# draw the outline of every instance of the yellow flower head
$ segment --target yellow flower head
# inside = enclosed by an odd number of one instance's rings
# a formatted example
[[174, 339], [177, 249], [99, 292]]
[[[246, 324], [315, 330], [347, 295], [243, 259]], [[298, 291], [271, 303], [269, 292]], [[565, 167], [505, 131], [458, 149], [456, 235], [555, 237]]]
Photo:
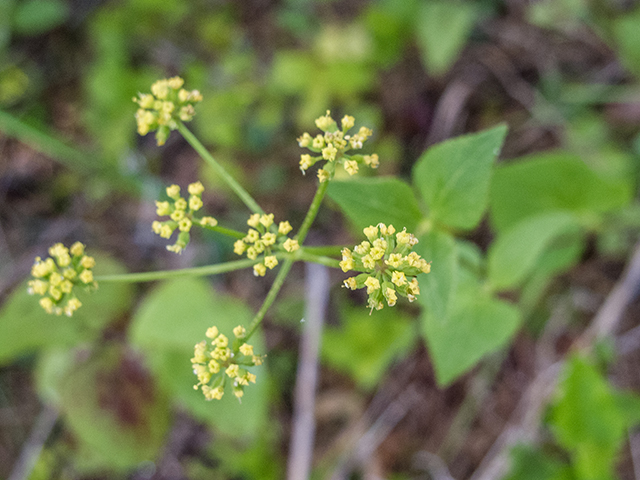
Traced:
[[189, 122], [195, 114], [194, 104], [202, 100], [202, 95], [196, 89], [190, 92], [181, 88], [185, 82], [179, 77], [157, 80], [151, 87], [151, 94], [142, 93], [132, 99], [139, 107], [135, 115], [139, 135], [145, 135], [150, 132], [157, 130], [156, 139], [158, 145], [164, 144], [170, 132], [178, 128], [179, 122]]
[[[198, 342], [194, 348], [194, 355], [191, 361], [193, 371], [197, 379], [194, 389], [200, 389], [207, 400], [221, 399], [224, 395], [225, 387], [230, 381], [235, 396], [239, 398], [243, 395], [237, 395], [236, 392], [244, 393], [244, 388], [251, 383], [256, 383], [256, 375], [248, 371], [247, 368], [262, 365], [263, 357], [254, 354], [253, 346], [238, 340], [234, 342], [233, 350], [228, 347], [229, 343], [228, 338], [219, 332], [217, 327], [213, 326], [206, 330], [205, 336], [213, 341], [209, 344], [205, 341]], [[246, 335], [245, 328], [240, 325], [233, 329], [234, 336], [240, 339]]]
[[341, 123], [342, 128], [338, 129], [337, 123], [331, 118], [329, 110], [326, 115], [319, 117], [315, 122], [317, 127], [325, 133], [313, 137], [305, 132], [298, 140], [299, 145], [321, 156], [313, 156], [309, 154], [302, 154], [299, 162], [300, 168], [303, 174], [312, 166], [319, 161], [323, 160], [327, 162], [323, 167], [318, 170], [318, 177], [321, 184], [333, 178], [336, 164], [341, 164], [350, 175], [355, 175], [359, 170], [360, 164], [364, 164], [372, 168], [377, 168], [379, 164], [378, 156], [374, 154], [370, 155], [352, 154], [352, 150], [362, 149], [364, 142], [373, 134], [369, 128], [361, 127], [355, 135], [346, 134], [355, 125], [355, 120], [352, 116], [346, 115], [342, 118]]
[[412, 302], [420, 292], [417, 276], [422, 273], [429, 273], [431, 265], [411, 249], [418, 243], [417, 238], [404, 229], [397, 233], [393, 225], [380, 224], [365, 228], [363, 232], [367, 239], [354, 247], [353, 252], [345, 247], [342, 252], [342, 259], [340, 266], [344, 272], [353, 270], [363, 272], [344, 281], [344, 286], [353, 290], [366, 287], [369, 298], [368, 304], [372, 310], [383, 308], [384, 302], [391, 306], [396, 304], [398, 295], [403, 296]]
[[36, 257], [31, 273], [34, 278], [28, 282], [28, 293], [32, 295], [36, 294], [41, 296], [39, 303], [46, 312], [51, 314], [72, 316], [82, 305], [79, 299], [75, 296], [74, 287], [79, 286], [89, 289], [94, 289], [98, 286], [94, 280], [92, 268], [96, 265], [93, 257], [85, 255], [85, 247], [81, 242], [75, 242], [70, 249], [58, 242], [49, 249], [50, 256], [46, 260]]

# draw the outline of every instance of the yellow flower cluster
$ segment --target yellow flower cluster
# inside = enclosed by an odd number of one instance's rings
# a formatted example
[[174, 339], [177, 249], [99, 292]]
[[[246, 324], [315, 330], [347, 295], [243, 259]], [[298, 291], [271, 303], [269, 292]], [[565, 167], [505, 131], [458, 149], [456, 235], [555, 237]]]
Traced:
[[157, 145], [163, 145], [166, 141], [171, 130], [177, 129], [179, 122], [186, 122], [191, 120], [195, 114], [194, 104], [203, 100], [199, 90], [188, 91], [182, 88], [184, 81], [180, 76], [156, 81], [151, 87], [151, 93], [140, 94], [132, 100], [140, 106], [135, 115], [139, 135], [144, 135], [157, 129], [156, 135]]
[[354, 126], [355, 121], [354, 117], [346, 115], [341, 119], [341, 128], [339, 129], [337, 123], [331, 118], [329, 110], [326, 115], [316, 119], [315, 125], [325, 133], [312, 137], [309, 133], [305, 133], [297, 139], [300, 146], [320, 155], [314, 156], [307, 154], [301, 155], [300, 168], [303, 173], [320, 160], [326, 160], [324, 167], [319, 169], [317, 174], [321, 183], [326, 181], [333, 177], [337, 164], [342, 164], [345, 170], [352, 176], [359, 171], [359, 165], [364, 163], [372, 168], [377, 168], [379, 164], [378, 154], [368, 155], [349, 155], [345, 152], [362, 148], [364, 143], [373, 134], [369, 128], [361, 127], [357, 133], [352, 135], [346, 133]]
[[97, 289], [97, 284], [94, 280], [92, 269], [95, 264], [95, 258], [85, 255], [83, 243], [76, 242], [69, 249], [59, 242], [48, 249], [50, 256], [46, 260], [36, 257], [31, 273], [34, 278], [28, 282], [28, 291], [30, 295], [37, 294], [42, 296], [39, 302], [41, 306], [47, 313], [59, 315], [63, 313], [70, 317], [82, 305], [73, 292], [74, 286], [78, 285]]
[[246, 236], [234, 243], [234, 252], [239, 255], [246, 254], [247, 258], [254, 260], [260, 259], [253, 268], [255, 276], [264, 276], [267, 269], [272, 269], [279, 263], [273, 250], [283, 250], [287, 252], [293, 252], [299, 249], [299, 245], [297, 240], [288, 238], [287, 234], [293, 229], [288, 221], [280, 222], [276, 228], [273, 214], [256, 214], [251, 215], [247, 223], [250, 227]]
[[206, 331], [206, 336], [212, 342], [202, 341], [195, 345], [194, 356], [191, 360], [194, 374], [198, 377], [198, 383], [194, 386], [195, 390], [201, 389], [206, 399], [210, 400], [214, 399], [218, 400], [223, 397], [227, 378], [232, 382], [233, 393], [239, 400], [244, 394], [244, 388], [251, 383], [256, 383], [256, 376], [245, 368], [262, 365], [264, 357], [255, 354], [252, 346], [244, 341], [246, 331], [244, 327], [238, 326], [232, 330], [236, 339], [230, 347], [228, 337], [218, 331], [217, 327], [213, 326]]
[[406, 228], [396, 233], [394, 226], [381, 223], [376, 226], [368, 226], [363, 231], [367, 239], [354, 247], [353, 251], [347, 248], [342, 249], [342, 259], [340, 266], [344, 272], [352, 270], [364, 272], [354, 277], [347, 278], [344, 282], [344, 286], [353, 290], [366, 287], [369, 298], [369, 308], [378, 310], [382, 308], [385, 300], [390, 307], [396, 304], [398, 294], [413, 302], [420, 291], [416, 276], [421, 273], [430, 273], [430, 263], [421, 258], [417, 253], [411, 251], [413, 246], [419, 242], [414, 235], [406, 232]]
[[156, 213], [160, 216], [169, 216], [170, 219], [166, 221], [154, 221], [152, 224], [152, 230], [163, 238], [169, 239], [177, 228], [180, 232], [174, 245], [167, 246], [167, 250], [177, 253], [181, 253], [190, 241], [190, 233], [191, 227], [195, 224], [204, 227], [215, 227], [218, 223], [216, 219], [209, 216], [205, 216], [197, 218], [193, 215], [203, 207], [202, 196], [204, 188], [201, 182], [196, 182], [188, 185], [188, 190], [189, 196], [188, 200], [180, 196], [180, 187], [177, 185], [172, 185], [165, 190], [171, 201], [156, 201]]

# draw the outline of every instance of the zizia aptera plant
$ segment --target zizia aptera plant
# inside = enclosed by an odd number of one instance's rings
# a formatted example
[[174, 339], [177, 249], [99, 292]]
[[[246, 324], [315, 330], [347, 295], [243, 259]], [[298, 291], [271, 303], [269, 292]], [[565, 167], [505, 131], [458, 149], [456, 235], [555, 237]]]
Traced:
[[[221, 399], [228, 388], [239, 400], [243, 397], [245, 387], [258, 380], [250, 368], [262, 365], [264, 356], [256, 353], [249, 341], [263, 320], [268, 309], [274, 301], [295, 261], [314, 262], [357, 274], [344, 280], [344, 286], [350, 289], [366, 289], [370, 311], [395, 306], [399, 296], [413, 302], [420, 293], [418, 276], [430, 271], [431, 265], [412, 249], [419, 241], [403, 224], [390, 225], [375, 220], [362, 231], [366, 239], [352, 249], [343, 248], [341, 260], [315, 254], [304, 246], [305, 238], [317, 214], [339, 164], [353, 177], [361, 166], [378, 167], [380, 158], [375, 154], [360, 154], [361, 150], [373, 132], [363, 125], [354, 134], [355, 118], [345, 114], [338, 125], [328, 111], [314, 122], [320, 131], [315, 136], [305, 133], [297, 140], [300, 146], [312, 152], [301, 154], [299, 165], [303, 174], [317, 164], [318, 187], [304, 220], [296, 233], [288, 220], [275, 221], [273, 213], [266, 213], [243, 187], [215, 160], [184, 124], [195, 116], [195, 105], [203, 99], [197, 90], [189, 91], [183, 88], [184, 81], [178, 77], [156, 81], [151, 87], [151, 93], [142, 93], [132, 100], [140, 106], [135, 115], [139, 135], [155, 132], [157, 145], [163, 145], [172, 131], [177, 129], [249, 208], [248, 231], [241, 232], [223, 226], [217, 219], [202, 212], [204, 186], [197, 180], [187, 186], [187, 194], [183, 196], [179, 185], [171, 185], [166, 188], [167, 199], [156, 201], [157, 215], [161, 218], [150, 225], [154, 233], [174, 242], [166, 248], [180, 255], [188, 246], [194, 225], [236, 239], [233, 252], [244, 259], [187, 270], [186, 275], [208, 275], [252, 267], [255, 276], [264, 277], [268, 270], [280, 268], [261, 307], [248, 325], [239, 325], [234, 328], [232, 340], [214, 325], [202, 334], [206, 339], [196, 344], [191, 362], [198, 381], [193, 388], [201, 390], [207, 400]], [[176, 271], [102, 276], [91, 274], [95, 261], [84, 254], [84, 245], [76, 243], [69, 250], [59, 243], [50, 249], [51, 256], [45, 260], [37, 258], [32, 270], [34, 278], [29, 284], [30, 292], [42, 295], [40, 303], [48, 313], [70, 316], [82, 305], [72, 292], [75, 285], [95, 288], [102, 282], [146, 281], [175, 275]]]

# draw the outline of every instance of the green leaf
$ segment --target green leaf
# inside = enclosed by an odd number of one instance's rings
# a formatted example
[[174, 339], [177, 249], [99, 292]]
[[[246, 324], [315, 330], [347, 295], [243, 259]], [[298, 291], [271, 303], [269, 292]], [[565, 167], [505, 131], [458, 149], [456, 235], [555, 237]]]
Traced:
[[[254, 367], [253, 372], [257, 377], [257, 383], [247, 387], [241, 403], [228, 391], [220, 401], [207, 402], [201, 392], [193, 389], [196, 379], [192, 371], [191, 359], [195, 344], [206, 339], [205, 331], [213, 325], [230, 338], [234, 338], [231, 330], [238, 325], [248, 326], [253, 314], [237, 299], [214, 292], [204, 279], [186, 278], [164, 282], [154, 289], [146, 298], [134, 316], [129, 333], [131, 343], [141, 349], [145, 354], [148, 364], [163, 386], [177, 402], [185, 406], [195, 417], [212, 425], [220, 432], [232, 436], [256, 436], [266, 420], [268, 404], [267, 395], [268, 379], [266, 365]], [[261, 335], [258, 331], [250, 340], [258, 354], [265, 352]]]
[[536, 263], [550, 244], [558, 237], [570, 233], [576, 233], [579, 228], [578, 221], [574, 215], [568, 212], [556, 211], [525, 218], [498, 236], [496, 240], [491, 244], [488, 255], [488, 279], [492, 288], [500, 290], [514, 287], [518, 285], [534, 270]]
[[574, 356], [567, 364], [563, 380], [558, 391], [558, 397], [550, 415], [551, 426], [560, 444], [572, 453], [572, 459], [579, 478], [587, 480], [606, 479], [614, 479], [614, 467], [618, 452], [626, 437], [626, 429], [631, 427], [629, 405], [635, 409], [635, 422], [638, 417], [638, 402], [628, 403], [628, 399], [615, 392], [594, 366], [578, 356]]
[[506, 125], [500, 126], [474, 134], [458, 137], [433, 146], [423, 153], [413, 169], [413, 181], [429, 207], [430, 218], [439, 223], [455, 228], [472, 229], [479, 223], [487, 207], [492, 165], [498, 155], [507, 131]]
[[640, 23], [640, 8], [636, 8], [634, 12], [629, 13], [617, 19], [613, 23], [613, 32], [615, 40], [618, 46], [618, 53], [623, 64], [634, 74], [640, 75], [640, 36], [638, 36], [638, 26]]
[[480, 359], [507, 344], [520, 325], [521, 320], [519, 311], [509, 303], [492, 298], [477, 282], [470, 274], [460, 275], [461, 280], [449, 314], [445, 317], [439, 317], [427, 308], [422, 311], [421, 327], [428, 346], [434, 366], [438, 384], [444, 386], [452, 382], [459, 376], [474, 366]]
[[109, 346], [85, 362], [77, 365], [65, 378], [61, 386], [61, 409], [69, 426], [80, 443], [79, 448], [91, 456], [91, 462], [84, 467], [92, 469], [108, 467], [119, 470], [129, 469], [143, 461], [153, 461], [162, 445], [169, 426], [168, 404], [165, 397], [159, 392], [150, 376], [141, 366], [133, 354], [119, 346]]
[[61, 0], [27, 0], [22, 2], [18, 2], [15, 7], [13, 22], [14, 31], [19, 34], [26, 35], [35, 35], [44, 33], [63, 24], [67, 19], [69, 12], [67, 3]]
[[632, 197], [632, 192], [629, 181], [616, 181], [600, 177], [593, 171], [577, 156], [567, 152], [556, 152], [533, 155], [497, 168], [492, 181], [490, 205], [492, 223], [498, 232], [504, 231], [526, 217], [554, 210], [563, 210], [572, 212], [582, 217], [587, 225], [593, 221], [593, 217], [605, 212], [623, 207], [629, 203]]
[[574, 480], [569, 465], [562, 462], [549, 455], [537, 450], [532, 450], [528, 447], [518, 446], [511, 452], [513, 463], [510, 473], [502, 480]]
[[[117, 317], [130, 306], [133, 296], [133, 285], [128, 283], [103, 282], [96, 291], [89, 293], [79, 288], [76, 293], [83, 305], [71, 318], [64, 316], [58, 317], [45, 313], [38, 304], [39, 296], [28, 295], [26, 283], [20, 285], [11, 295], [0, 312], [0, 364], [7, 362], [18, 356], [35, 351], [42, 347], [59, 346], [72, 346], [83, 340], [90, 340], [99, 334], [99, 329]], [[94, 275], [118, 274], [126, 272], [125, 268], [117, 262], [105, 256], [91, 252], [96, 260]]]
[[428, 310], [437, 318], [444, 318], [448, 316], [451, 304], [457, 287], [458, 269], [458, 249], [454, 238], [446, 233], [434, 230], [419, 238], [419, 242], [413, 250], [431, 264], [431, 270], [429, 274], [420, 275], [419, 280], [421, 293], [418, 297], [419, 303]]
[[418, 223], [422, 216], [413, 192], [410, 186], [395, 177], [378, 177], [376, 178], [365, 178], [346, 181], [331, 180], [328, 189], [328, 196], [336, 202], [357, 230], [361, 232], [363, 228], [380, 223], [393, 224], [398, 231], [405, 227], [409, 231], [413, 231]]
[[432, 1], [424, 3], [416, 13], [416, 31], [418, 46], [420, 47], [423, 59], [429, 73], [436, 75], [444, 74], [455, 61], [467, 40], [478, 17], [476, 6], [469, 2], [437, 1]]
[[383, 309], [370, 315], [368, 309], [360, 307], [344, 311], [342, 328], [328, 328], [324, 330], [322, 345], [322, 358], [331, 366], [350, 375], [363, 389], [372, 389], [380, 380], [390, 363], [396, 358], [408, 353], [415, 341], [415, 332], [411, 321], [407, 316], [389, 309]]

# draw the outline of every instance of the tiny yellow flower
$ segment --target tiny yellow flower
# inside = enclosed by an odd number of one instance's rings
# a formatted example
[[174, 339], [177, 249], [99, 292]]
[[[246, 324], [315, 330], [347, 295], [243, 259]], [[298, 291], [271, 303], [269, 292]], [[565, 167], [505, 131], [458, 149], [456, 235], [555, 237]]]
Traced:
[[187, 232], [191, 230], [192, 224], [191, 220], [189, 218], [185, 217], [186, 218], [183, 218], [179, 221], [178, 226], [179, 230], [183, 232]]
[[234, 244], [234, 252], [238, 255], [242, 255], [247, 248], [247, 245], [241, 240], [237, 240]]
[[262, 263], [258, 263], [253, 266], [254, 274], [254, 276], [265, 276], [266, 272], [266, 266]]
[[71, 317], [76, 310], [82, 306], [82, 304], [77, 298], [73, 298], [69, 300], [64, 308], [65, 315], [69, 317]]
[[204, 192], [204, 188], [203, 184], [199, 181], [198, 181], [188, 185], [188, 191], [190, 195], [196, 196], [200, 196]]
[[257, 228], [260, 222], [260, 219], [261, 215], [257, 213], [251, 215], [247, 221], [248, 225], [254, 228]]
[[374, 154], [370, 155], [364, 155], [363, 159], [366, 165], [370, 166], [372, 168], [378, 168], [379, 164], [379, 158], [377, 154]]
[[160, 216], [167, 216], [171, 214], [172, 213], [170, 205], [168, 201], [156, 201], [156, 214]]
[[404, 272], [397, 271], [393, 271], [392, 276], [392, 283], [399, 287], [405, 285], [407, 282]]
[[180, 187], [174, 184], [166, 188], [166, 192], [169, 197], [177, 201], [180, 197]]
[[376, 290], [380, 288], [380, 284], [378, 280], [374, 277], [369, 276], [367, 279], [364, 283], [367, 288], [367, 293], [369, 294], [373, 293], [374, 290]]
[[270, 227], [273, 223], [274, 219], [274, 214], [264, 214], [260, 216], [260, 223], [266, 228]]
[[395, 305], [397, 301], [396, 291], [392, 288], [387, 288], [384, 293], [384, 295], [387, 300], [388, 305], [391, 307]]
[[355, 123], [355, 118], [351, 116], [347, 115], [346, 115], [341, 119], [342, 130], [345, 132], [353, 127]]
[[228, 377], [233, 378], [237, 376], [238, 374], [239, 366], [236, 364], [232, 364], [225, 370], [225, 374], [226, 373]]
[[333, 124], [335, 124], [334, 120], [331, 118], [329, 109], [328, 111], [327, 109], [326, 115], [322, 116], [315, 120], [315, 123], [317, 127], [321, 130], [325, 131], [330, 128]]
[[209, 226], [214, 227], [218, 225], [218, 221], [213, 217], [209, 216], [205, 216], [200, 219], [200, 224], [203, 226]]
[[347, 160], [349, 161], [345, 161], [344, 166], [345, 170], [352, 176], [356, 174], [358, 171], [358, 165], [356, 161], [352, 160]]
[[243, 326], [239, 325], [233, 329], [233, 332], [236, 337], [236, 338], [240, 338], [244, 337], [246, 333], [246, 329]]
[[352, 290], [356, 290], [357, 288], [357, 284], [355, 278], [356, 277], [351, 277], [344, 280], [344, 286]]
[[312, 160], [311, 155], [307, 154], [302, 154], [301, 156], [300, 163], [299, 161], [300, 168], [303, 172], [304, 173], [307, 169], [311, 167], [312, 163]]
[[218, 328], [215, 326], [211, 326], [213, 327], [208, 328], [205, 334], [205, 336], [211, 339], [215, 339], [219, 334]]
[[290, 253], [295, 251], [299, 249], [300, 247], [297, 240], [292, 239], [288, 239], [284, 242], [283, 247], [286, 251]]
[[239, 350], [243, 355], [248, 356], [252, 356], [254, 355], [253, 350], [253, 346], [245, 343], [246, 344], [241, 345], [239, 349]]
[[274, 256], [268, 256], [264, 258], [264, 263], [267, 268], [272, 269], [276, 266], [277, 266], [278, 262], [277, 258]]
[[313, 139], [312, 138], [309, 134], [305, 132], [302, 136], [297, 139], [299, 146], [304, 148], [308, 147], [311, 143]]
[[330, 178], [330, 173], [327, 171], [323, 169], [319, 169], [317, 173], [318, 178], [321, 184], [329, 180]]
[[336, 157], [336, 155], [338, 151], [333, 144], [329, 143], [323, 150], [322, 148], [322, 155], [324, 159], [330, 161], [334, 161]]
[[93, 274], [91, 270], [85, 269], [80, 273], [79, 278], [83, 283], [88, 284], [93, 282]]
[[282, 235], [287, 235], [292, 229], [292, 227], [288, 221], [279, 222], [278, 233]]
[[201, 198], [199, 196], [191, 195], [189, 199], [189, 206], [190, 210], [195, 211], [199, 210], [203, 206], [203, 202]]
[[84, 245], [80, 242], [75, 242], [70, 248], [70, 252], [73, 256], [80, 257], [84, 254]]

